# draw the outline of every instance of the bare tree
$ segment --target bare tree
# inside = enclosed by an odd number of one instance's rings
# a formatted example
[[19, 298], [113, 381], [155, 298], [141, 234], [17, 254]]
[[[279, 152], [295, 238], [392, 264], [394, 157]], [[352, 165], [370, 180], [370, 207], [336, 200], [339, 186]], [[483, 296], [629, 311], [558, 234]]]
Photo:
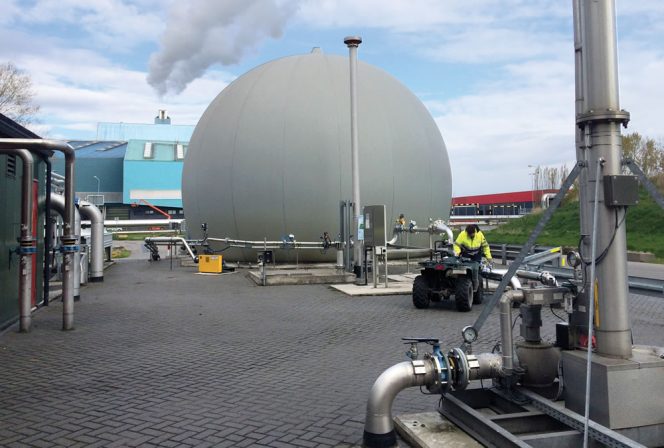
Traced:
[[535, 170], [532, 174], [534, 176], [533, 183], [533, 189], [536, 191], [548, 189], [559, 189], [569, 173], [569, 169], [565, 164], [560, 167], [547, 167], [537, 166]]
[[664, 188], [664, 143], [658, 142], [651, 138], [643, 136], [636, 132], [627, 134], [622, 137], [623, 149], [623, 153], [624, 157], [633, 159], [635, 162], [650, 179], [661, 188]]
[[34, 104], [33, 101], [35, 94], [30, 76], [20, 70], [11, 61], [0, 65], [0, 112], [11, 119], [24, 126], [34, 122], [35, 116], [39, 110], [39, 106]]

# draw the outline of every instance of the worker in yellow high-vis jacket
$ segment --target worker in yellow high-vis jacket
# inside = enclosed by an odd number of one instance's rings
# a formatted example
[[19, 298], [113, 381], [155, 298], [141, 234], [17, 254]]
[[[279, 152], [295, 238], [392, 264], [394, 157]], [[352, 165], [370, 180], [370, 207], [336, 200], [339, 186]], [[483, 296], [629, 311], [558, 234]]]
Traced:
[[474, 261], [481, 262], [482, 257], [486, 258], [489, 263], [492, 264], [492, 257], [490, 249], [485, 237], [476, 224], [472, 224], [465, 227], [467, 228], [458, 235], [454, 244], [454, 251], [455, 255], [472, 259]]

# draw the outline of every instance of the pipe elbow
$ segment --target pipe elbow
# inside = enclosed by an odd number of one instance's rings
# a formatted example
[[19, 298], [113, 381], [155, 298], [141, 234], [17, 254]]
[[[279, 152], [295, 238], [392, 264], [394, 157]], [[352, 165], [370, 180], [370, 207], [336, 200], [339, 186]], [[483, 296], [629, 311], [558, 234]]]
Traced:
[[436, 368], [429, 359], [402, 362], [391, 367], [384, 371], [373, 384], [368, 398], [364, 434], [364, 445], [368, 447], [387, 447], [396, 445], [396, 436], [392, 420], [391, 410], [392, 404], [398, 393], [409, 387], [434, 384], [436, 377]]

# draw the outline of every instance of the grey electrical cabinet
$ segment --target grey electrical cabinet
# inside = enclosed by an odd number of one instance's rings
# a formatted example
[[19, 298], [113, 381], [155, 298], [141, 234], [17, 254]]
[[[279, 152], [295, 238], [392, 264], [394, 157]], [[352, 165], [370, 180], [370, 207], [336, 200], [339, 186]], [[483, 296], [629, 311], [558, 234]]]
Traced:
[[364, 242], [365, 246], [380, 247], [385, 246], [387, 241], [386, 212], [386, 205], [371, 205], [363, 207], [364, 225]]

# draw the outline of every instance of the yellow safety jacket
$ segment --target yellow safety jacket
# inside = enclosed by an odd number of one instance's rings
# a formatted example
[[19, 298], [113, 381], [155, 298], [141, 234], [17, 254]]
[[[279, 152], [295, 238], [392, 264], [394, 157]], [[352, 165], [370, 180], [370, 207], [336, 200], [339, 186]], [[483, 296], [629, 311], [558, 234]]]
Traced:
[[472, 239], [469, 236], [464, 229], [458, 236], [454, 244], [454, 252], [458, 257], [461, 253], [465, 257], [471, 258], [480, 261], [481, 257], [483, 256], [491, 261], [492, 257], [489, 246], [482, 232], [481, 231], [477, 231]]

